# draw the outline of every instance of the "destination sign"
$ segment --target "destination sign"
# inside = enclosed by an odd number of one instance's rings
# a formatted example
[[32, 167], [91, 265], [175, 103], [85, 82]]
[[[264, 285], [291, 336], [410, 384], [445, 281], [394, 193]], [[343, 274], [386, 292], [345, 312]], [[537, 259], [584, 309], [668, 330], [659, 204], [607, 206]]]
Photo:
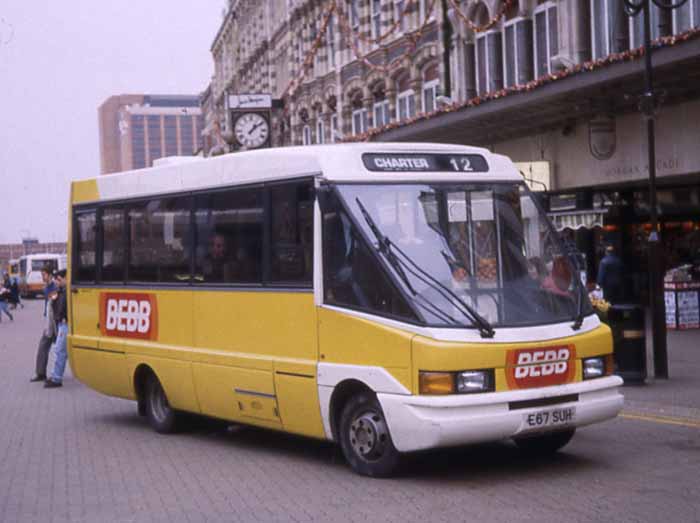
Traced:
[[407, 153], [365, 153], [362, 157], [363, 163], [368, 170], [378, 172], [465, 172], [488, 172], [488, 164], [483, 156], [475, 154], [429, 154]]

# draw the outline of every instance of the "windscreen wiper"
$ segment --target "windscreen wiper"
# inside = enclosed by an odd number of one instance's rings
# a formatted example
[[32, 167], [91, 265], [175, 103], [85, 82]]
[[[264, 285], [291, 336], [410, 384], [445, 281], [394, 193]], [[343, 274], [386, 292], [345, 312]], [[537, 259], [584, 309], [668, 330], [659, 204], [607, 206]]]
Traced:
[[569, 259], [573, 267], [574, 271], [573, 276], [577, 283], [576, 287], [578, 291], [577, 310], [573, 325], [571, 326], [572, 330], [580, 330], [584, 320], [584, 312], [583, 308], [585, 292], [580, 276], [574, 256], [568, 255]]
[[[574, 277], [577, 281], [578, 296], [577, 305], [577, 311], [574, 323], [572, 326], [572, 330], [579, 330], [582, 326], [584, 319], [583, 302], [584, 304], [584, 291], [582, 282], [580, 280], [580, 275], [574, 273]], [[574, 270], [576, 267], [574, 264]]]
[[417, 293], [411, 284], [402, 267], [400, 262], [392, 250], [392, 242], [379, 229], [374, 221], [358, 198], [356, 198], [357, 203], [368, 225], [377, 239], [378, 245], [378, 249], [389, 262], [399, 275], [404, 283], [411, 293], [415, 296]]
[[[405, 273], [407, 271], [443, 296], [446, 300], [454, 305], [459, 305], [460, 312], [471, 319], [479, 330], [482, 337], [491, 338], [496, 334], [490, 323], [453, 291], [444, 285], [423, 269], [409, 256], [392, 241], [382, 233], [360, 200], [356, 197], [356, 202], [366, 221], [376, 238], [379, 245], [378, 249], [390, 263], [400, 276], [413, 295], [417, 295], [415, 289], [411, 286]], [[395, 254], [400, 254], [402, 258]]]

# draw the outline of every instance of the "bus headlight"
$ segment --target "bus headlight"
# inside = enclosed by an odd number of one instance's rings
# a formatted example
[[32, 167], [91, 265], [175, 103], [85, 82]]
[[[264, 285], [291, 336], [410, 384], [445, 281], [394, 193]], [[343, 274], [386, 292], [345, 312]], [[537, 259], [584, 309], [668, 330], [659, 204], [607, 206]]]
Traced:
[[583, 359], [582, 365], [583, 369], [583, 380], [590, 379], [606, 376], [606, 366], [605, 362], [606, 358], [602, 356], [600, 357], [596, 357]]
[[468, 393], [487, 392], [493, 390], [493, 370], [471, 370], [457, 373], [456, 378], [456, 384], [457, 392], [462, 393]]

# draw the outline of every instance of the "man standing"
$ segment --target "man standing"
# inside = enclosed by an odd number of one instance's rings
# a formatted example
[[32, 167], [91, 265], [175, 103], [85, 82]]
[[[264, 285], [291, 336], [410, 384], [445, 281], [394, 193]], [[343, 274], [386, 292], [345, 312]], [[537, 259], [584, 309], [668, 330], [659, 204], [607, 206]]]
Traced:
[[55, 279], [58, 286], [57, 292], [52, 295], [51, 301], [51, 305], [57, 332], [57, 336], [54, 348], [56, 357], [53, 371], [49, 379], [47, 379], [44, 385], [45, 388], [52, 388], [61, 387], [67, 358], [67, 336], [68, 332], [67, 313], [67, 303], [65, 287], [66, 283], [66, 270], [60, 270], [55, 273]]
[[46, 319], [45, 327], [42, 333], [37, 352], [35, 376], [30, 379], [30, 382], [42, 382], [46, 380], [46, 374], [49, 352], [52, 344], [56, 338], [56, 325], [54, 320], [53, 307], [47, 307], [48, 299], [49, 295], [55, 292], [56, 287], [51, 277], [49, 267], [44, 267], [41, 271], [42, 279], [45, 285], [44, 290], [45, 301], [43, 314]]
[[6, 275], [5, 280], [7, 282], [7, 286], [5, 282], [0, 283], [0, 324], [2, 321], [2, 313], [4, 313], [9, 317], [12, 322], [13, 318], [12, 314], [9, 312], [8, 307], [11, 292], [9, 288], [9, 279]]
[[597, 282], [603, 290], [604, 298], [611, 303], [620, 303], [624, 298], [624, 285], [623, 281], [624, 275], [624, 267], [622, 262], [615, 252], [614, 246], [609, 245], [606, 249], [606, 254], [600, 263], [598, 274]]

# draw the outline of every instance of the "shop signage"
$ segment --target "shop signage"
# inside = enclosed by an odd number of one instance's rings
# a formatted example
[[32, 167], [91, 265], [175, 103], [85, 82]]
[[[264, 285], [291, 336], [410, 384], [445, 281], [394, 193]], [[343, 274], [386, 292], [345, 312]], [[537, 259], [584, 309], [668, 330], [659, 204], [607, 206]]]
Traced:
[[269, 94], [239, 94], [235, 95], [231, 94], [228, 98], [229, 109], [268, 109], [272, 107], [272, 96]]
[[607, 116], [598, 116], [589, 121], [589, 148], [593, 157], [599, 160], [607, 160], [611, 158], [615, 152], [616, 148], [616, 125], [615, 118]]

